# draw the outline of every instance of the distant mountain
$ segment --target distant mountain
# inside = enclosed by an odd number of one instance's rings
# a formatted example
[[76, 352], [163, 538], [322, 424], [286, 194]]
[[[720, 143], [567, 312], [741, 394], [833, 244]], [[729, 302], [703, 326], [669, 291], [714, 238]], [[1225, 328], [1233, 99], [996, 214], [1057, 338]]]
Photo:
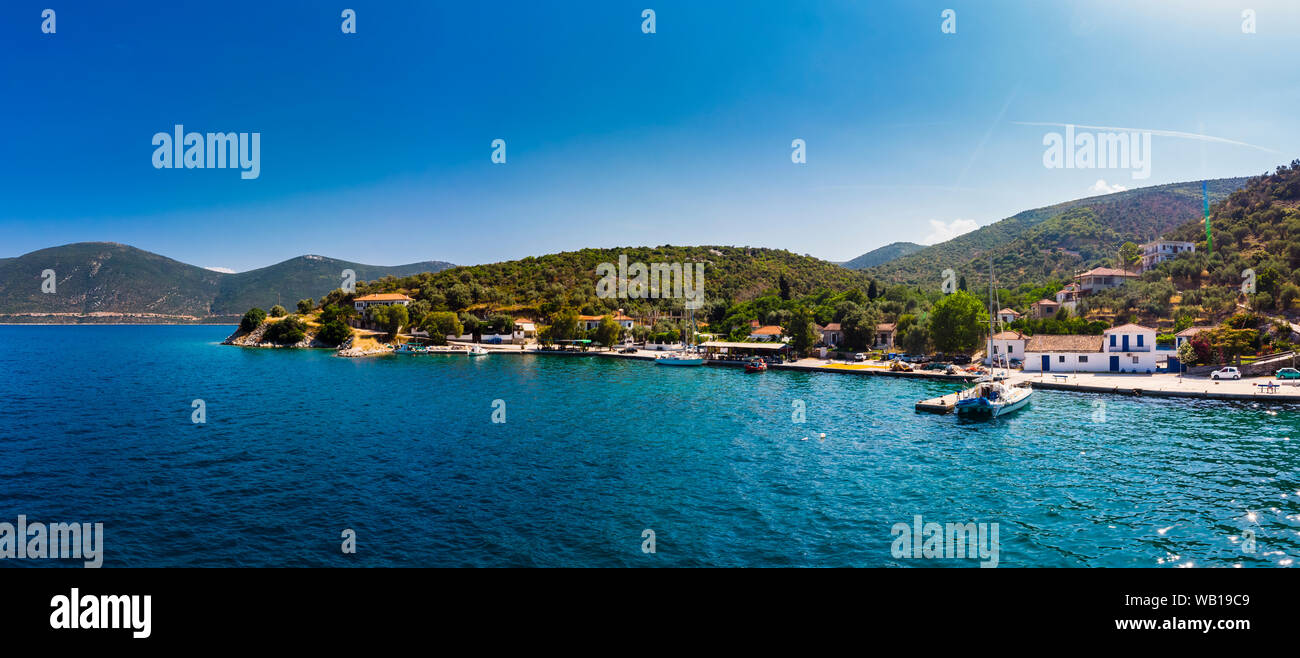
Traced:
[[896, 242], [883, 246], [840, 264], [849, 269], [859, 270], [880, 265], [890, 261], [922, 250], [926, 246], [910, 242]]
[[439, 272], [455, 266], [449, 262], [429, 261], [393, 266], [379, 266], [362, 264], [315, 255], [305, 255], [267, 267], [240, 273], [225, 275], [213, 303], [213, 314], [243, 313], [253, 306], [268, 308], [278, 303], [290, 309], [300, 299], [309, 297], [317, 301], [328, 292], [340, 287], [342, 270], [350, 269], [355, 272], [357, 282], [377, 280], [387, 276], [402, 277], [428, 272]]
[[[30, 321], [36, 313], [38, 321], [77, 322], [92, 314], [129, 316], [134, 321], [195, 321], [207, 319], [227, 319], [255, 306], [266, 308], [279, 303], [290, 309], [300, 298], [318, 299], [340, 285], [342, 269], [354, 269], [358, 281], [439, 271], [452, 267], [449, 263], [433, 261], [389, 267], [367, 265], [318, 256], [303, 256], [257, 270], [232, 274], [217, 272], [184, 263], [126, 245], [98, 242], [72, 244], [35, 251], [18, 257], [0, 259], [0, 321]], [[55, 293], [42, 293], [43, 271], [54, 271]]]
[[[991, 255], [1000, 286], [1008, 287], [1063, 277], [1103, 261], [1112, 264], [1119, 246], [1125, 241], [1143, 242], [1154, 239], [1202, 215], [1201, 185], [1200, 181], [1155, 186], [1071, 201], [1032, 210], [1028, 210], [953, 239], [886, 262], [870, 269], [870, 273], [890, 283], [939, 286], [943, 270], [950, 268], [960, 275], [986, 276]], [[1246, 178], [1209, 180], [1208, 189], [1211, 203], [1223, 199], [1246, 183]]]

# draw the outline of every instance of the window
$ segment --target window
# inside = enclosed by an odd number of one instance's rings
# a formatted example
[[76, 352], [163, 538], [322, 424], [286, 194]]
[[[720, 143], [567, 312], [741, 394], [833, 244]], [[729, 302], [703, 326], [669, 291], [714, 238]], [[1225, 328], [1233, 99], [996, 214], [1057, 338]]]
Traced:
[[1079, 358], [1079, 362], [1082, 363], [1087, 363], [1089, 357], [1081, 355]]
[[1139, 357], [1135, 356], [1133, 357], [1132, 358], [1132, 363], [1137, 364], [1141, 361], [1140, 360]]
[[1110, 338], [1110, 346], [1115, 348], [1116, 344], [1116, 335], [1111, 333]]
[[1141, 348], [1144, 344], [1144, 335], [1138, 333], [1137, 338], [1137, 346]]
[[1058, 362], [1060, 363], [1064, 363], [1065, 361], [1065, 357], [1066, 356], [1062, 355], [1058, 357]]

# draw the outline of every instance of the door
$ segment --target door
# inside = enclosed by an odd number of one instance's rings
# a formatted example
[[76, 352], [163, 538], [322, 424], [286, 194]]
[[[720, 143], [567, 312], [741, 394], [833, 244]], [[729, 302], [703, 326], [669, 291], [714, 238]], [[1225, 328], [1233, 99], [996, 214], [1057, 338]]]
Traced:
[[1119, 372], [1119, 356], [1111, 356], [1109, 362], [1109, 370], [1112, 372]]
[[1122, 352], [1129, 352], [1129, 335], [1126, 334], [1122, 336]]
[[1050, 371], [1050, 356], [1043, 354], [1041, 364], [1042, 362], [1042, 371], [1047, 372], [1045, 371]]

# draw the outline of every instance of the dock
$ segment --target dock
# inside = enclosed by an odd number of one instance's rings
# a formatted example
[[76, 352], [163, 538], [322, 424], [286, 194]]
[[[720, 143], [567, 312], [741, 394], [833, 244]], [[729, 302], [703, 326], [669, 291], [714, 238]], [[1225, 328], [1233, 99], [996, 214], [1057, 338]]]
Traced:
[[957, 392], [939, 397], [920, 401], [916, 403], [915, 408], [916, 412], [923, 412], [943, 414], [950, 413], [953, 411], [958, 398]]

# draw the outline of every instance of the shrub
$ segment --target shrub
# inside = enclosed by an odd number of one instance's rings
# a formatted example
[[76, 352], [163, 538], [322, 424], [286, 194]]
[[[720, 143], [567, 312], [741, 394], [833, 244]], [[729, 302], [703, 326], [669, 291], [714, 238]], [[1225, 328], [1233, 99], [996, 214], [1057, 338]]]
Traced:
[[253, 308], [246, 312], [241, 320], [240, 325], [241, 331], [250, 332], [257, 328], [266, 318], [266, 313], [259, 308]]
[[321, 329], [317, 335], [317, 340], [327, 345], [336, 346], [340, 344], [348, 338], [351, 334], [351, 329], [339, 319], [334, 319], [323, 324]]
[[314, 301], [310, 298], [297, 301], [297, 310], [299, 314], [306, 314], [311, 312], [314, 307]]
[[297, 343], [305, 337], [306, 325], [295, 316], [288, 316], [270, 325], [265, 334], [265, 340], [277, 344], [284, 345]]
[[282, 306], [277, 304], [278, 305], [273, 306], [269, 313], [270, 317], [276, 317], [274, 318], [284, 317], [287, 313], [286, 309]]

